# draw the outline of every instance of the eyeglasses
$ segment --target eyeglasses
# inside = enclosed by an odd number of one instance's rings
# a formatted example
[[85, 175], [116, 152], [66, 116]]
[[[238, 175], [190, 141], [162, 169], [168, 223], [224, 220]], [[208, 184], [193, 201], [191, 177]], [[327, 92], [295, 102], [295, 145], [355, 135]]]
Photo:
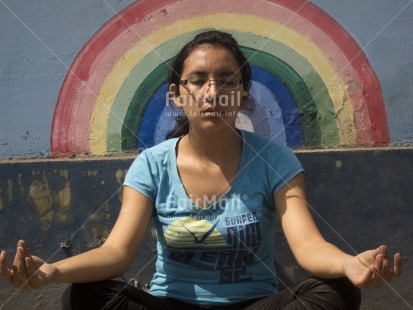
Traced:
[[185, 80], [180, 80], [181, 84], [188, 87], [191, 91], [196, 92], [200, 91], [202, 89], [207, 85], [210, 87], [212, 81], [215, 81], [217, 87], [221, 90], [234, 90], [239, 88], [240, 84], [241, 82], [242, 84], [242, 79], [235, 77], [223, 78], [219, 78], [215, 80], [210, 80], [206, 78], [200, 77], [192, 77]]

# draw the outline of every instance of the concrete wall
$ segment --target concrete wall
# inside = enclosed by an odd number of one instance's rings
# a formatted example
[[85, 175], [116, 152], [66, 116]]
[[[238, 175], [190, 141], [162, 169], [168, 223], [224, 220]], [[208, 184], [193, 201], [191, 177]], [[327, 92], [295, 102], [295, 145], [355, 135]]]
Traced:
[[[403, 254], [404, 275], [390, 286], [377, 290], [363, 290], [363, 309], [385, 310], [394, 309], [413, 309], [412, 271], [408, 262], [413, 253], [413, 239], [411, 182], [413, 148], [401, 150], [388, 149], [372, 150], [354, 150], [327, 152], [302, 152], [297, 154], [306, 171], [309, 199], [313, 215], [325, 237], [349, 253], [355, 254], [363, 250], [387, 244], [391, 253], [399, 251]], [[32, 252], [48, 261], [55, 261], [100, 245], [109, 232], [118, 214], [120, 203], [120, 185], [133, 158], [106, 159], [72, 160], [3, 162], [0, 166], [0, 175], [4, 176], [0, 183], [0, 247], [13, 255], [16, 241], [20, 239], [26, 240]], [[36, 292], [17, 293], [0, 281], [0, 308], [9, 309], [59, 309], [60, 294], [66, 285], [55, 285]], [[127, 281], [135, 276], [144, 286], [150, 280], [156, 255], [155, 235], [151, 229], [143, 246], [130, 269], [122, 278]], [[298, 269], [278, 224], [276, 229], [277, 241], [276, 261], [282, 281], [288, 285], [301, 279], [306, 275]]]

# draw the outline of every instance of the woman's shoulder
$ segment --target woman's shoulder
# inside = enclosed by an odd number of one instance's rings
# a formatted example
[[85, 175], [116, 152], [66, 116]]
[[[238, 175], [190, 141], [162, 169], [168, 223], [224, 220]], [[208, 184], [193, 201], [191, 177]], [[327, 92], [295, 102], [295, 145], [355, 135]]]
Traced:
[[160, 143], [150, 147], [141, 147], [139, 150], [139, 154], [138, 156], [142, 154], [149, 154], [154, 157], [162, 157], [168, 154], [171, 150], [175, 149], [177, 141], [180, 138], [172, 138], [161, 142]]

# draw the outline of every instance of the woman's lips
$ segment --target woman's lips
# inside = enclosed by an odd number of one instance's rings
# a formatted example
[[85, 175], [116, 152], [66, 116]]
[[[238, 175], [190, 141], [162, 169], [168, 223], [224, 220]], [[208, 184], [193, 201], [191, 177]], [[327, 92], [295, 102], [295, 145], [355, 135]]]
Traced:
[[206, 110], [201, 112], [202, 115], [207, 116], [222, 116], [223, 114], [223, 112], [219, 110], [212, 109], [208, 109]]

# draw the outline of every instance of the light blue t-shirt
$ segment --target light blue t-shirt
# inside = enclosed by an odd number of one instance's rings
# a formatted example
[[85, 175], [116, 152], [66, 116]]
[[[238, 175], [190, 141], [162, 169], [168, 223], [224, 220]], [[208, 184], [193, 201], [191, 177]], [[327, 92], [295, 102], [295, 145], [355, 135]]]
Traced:
[[278, 291], [274, 261], [274, 245], [276, 214], [273, 199], [274, 194], [295, 176], [303, 170], [298, 160], [288, 147], [251, 132], [241, 131], [243, 142], [240, 166], [236, 177], [229, 191], [207, 208], [200, 208], [192, 202], [186, 193], [178, 174], [176, 163], [176, 145], [179, 138], [170, 139], [142, 152], [133, 163], [126, 176], [124, 184], [138, 191], [150, 199], [156, 208], [153, 218], [157, 231], [157, 253], [156, 271], [151, 283], [150, 294], [171, 297], [186, 302], [203, 305], [221, 305], [270, 295]]

